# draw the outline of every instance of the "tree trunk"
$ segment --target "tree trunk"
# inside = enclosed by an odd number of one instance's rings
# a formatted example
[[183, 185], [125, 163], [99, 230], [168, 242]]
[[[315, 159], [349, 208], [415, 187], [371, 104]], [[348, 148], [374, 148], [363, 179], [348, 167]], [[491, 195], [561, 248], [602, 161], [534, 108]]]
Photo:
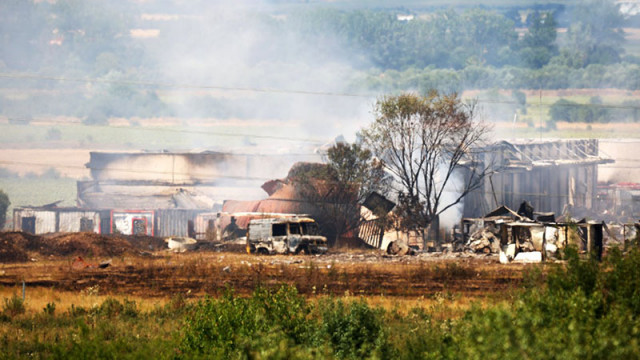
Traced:
[[431, 222], [429, 226], [428, 237], [431, 240], [433, 240], [436, 247], [439, 247], [440, 245], [441, 240], [440, 235], [440, 226], [439, 215], [435, 215], [431, 220]]

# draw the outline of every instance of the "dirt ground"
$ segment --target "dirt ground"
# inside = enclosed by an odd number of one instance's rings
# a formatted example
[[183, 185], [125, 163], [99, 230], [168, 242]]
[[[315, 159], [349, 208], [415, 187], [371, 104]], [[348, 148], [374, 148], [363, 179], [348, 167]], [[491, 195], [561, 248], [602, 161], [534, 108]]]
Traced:
[[404, 297], [427, 297], [445, 293], [453, 293], [466, 297], [499, 297], [519, 287], [530, 265], [500, 265], [496, 256], [459, 253], [428, 253], [411, 256], [389, 256], [377, 250], [351, 250], [323, 255], [293, 256], [260, 256], [243, 253], [241, 247], [229, 247], [203, 246], [200, 250], [184, 253], [175, 253], [165, 250], [161, 239], [145, 237], [110, 237], [94, 234], [65, 234], [42, 237], [29, 235], [19, 232], [4, 232], [0, 237], [0, 287], [19, 287], [23, 280], [27, 288], [54, 288], [61, 291], [81, 292], [93, 288], [99, 288], [102, 294], [123, 295], [148, 298], [170, 298], [176, 294], [185, 294], [189, 296], [220, 295], [228, 288], [233, 288], [236, 293], [248, 294], [257, 286], [295, 285], [301, 293], [309, 295], [323, 294]]

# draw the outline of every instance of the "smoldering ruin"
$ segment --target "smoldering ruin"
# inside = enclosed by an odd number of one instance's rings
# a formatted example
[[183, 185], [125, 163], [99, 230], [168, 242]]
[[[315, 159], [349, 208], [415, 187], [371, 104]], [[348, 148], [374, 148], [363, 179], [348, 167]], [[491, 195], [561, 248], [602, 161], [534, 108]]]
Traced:
[[[347, 234], [342, 234], [349, 246], [377, 248], [390, 254], [414, 254], [422, 252], [464, 252], [499, 255], [502, 262], [524, 259], [535, 261], [554, 258], [558, 250], [571, 245], [600, 256], [605, 247], [612, 244], [627, 245], [635, 238], [638, 225], [633, 217], [635, 186], [627, 181], [615, 184], [599, 182], [598, 168], [616, 161], [600, 150], [598, 139], [536, 140], [501, 141], [483, 148], [483, 166], [494, 166], [495, 172], [464, 198], [460, 215], [452, 228], [429, 229], [428, 237], [435, 231], [442, 233], [439, 241], [423, 237], [418, 232], [400, 230], [394, 200], [372, 191], [360, 205], [360, 226]], [[313, 215], [317, 206], [301, 195], [299, 183], [287, 173], [305, 171], [321, 165], [322, 154], [306, 155], [276, 155], [205, 152], [148, 152], [122, 153], [92, 152], [88, 166], [92, 179], [78, 181], [78, 207], [59, 207], [55, 204], [16, 208], [13, 214], [13, 230], [34, 234], [73, 232], [191, 238], [203, 244], [231, 242], [242, 244], [250, 219], [279, 216]], [[609, 210], [615, 208], [626, 209], [615, 216]]]

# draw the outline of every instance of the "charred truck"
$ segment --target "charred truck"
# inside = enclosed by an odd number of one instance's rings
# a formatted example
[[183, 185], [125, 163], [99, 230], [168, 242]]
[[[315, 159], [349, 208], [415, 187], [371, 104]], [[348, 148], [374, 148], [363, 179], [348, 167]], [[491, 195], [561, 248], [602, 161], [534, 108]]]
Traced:
[[312, 219], [308, 217], [281, 217], [277, 218], [254, 219], [249, 222], [247, 237], [247, 252], [261, 254], [318, 254], [326, 253], [328, 249], [326, 237], [319, 235], [317, 223]]

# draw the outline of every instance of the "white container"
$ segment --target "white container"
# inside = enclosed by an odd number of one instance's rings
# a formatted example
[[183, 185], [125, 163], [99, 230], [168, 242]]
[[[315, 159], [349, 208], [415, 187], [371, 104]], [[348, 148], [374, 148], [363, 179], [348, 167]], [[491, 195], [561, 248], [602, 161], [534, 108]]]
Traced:
[[167, 243], [169, 249], [175, 252], [184, 252], [188, 250], [192, 250], [197, 245], [197, 240], [187, 237], [170, 237], [165, 240]]

